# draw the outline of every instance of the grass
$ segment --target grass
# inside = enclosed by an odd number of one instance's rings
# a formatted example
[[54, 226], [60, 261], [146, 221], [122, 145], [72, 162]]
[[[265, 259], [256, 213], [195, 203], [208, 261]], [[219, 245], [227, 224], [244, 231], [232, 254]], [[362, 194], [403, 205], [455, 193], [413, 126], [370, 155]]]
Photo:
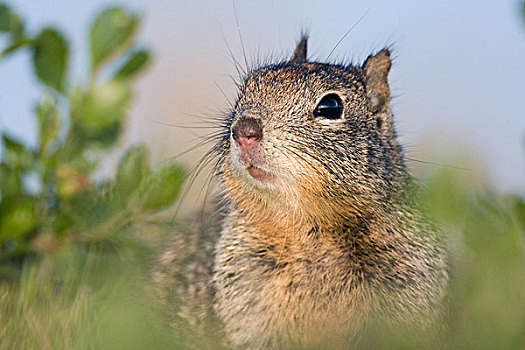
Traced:
[[168, 329], [164, 327], [161, 316], [149, 295], [146, 277], [147, 255], [132, 249], [115, 251], [93, 247], [89, 249], [71, 248], [49, 256], [37, 262], [28, 262], [21, 271], [19, 280], [15, 283], [3, 282], [0, 286], [0, 349], [141, 349], [150, 348], [155, 349], [176, 348]]

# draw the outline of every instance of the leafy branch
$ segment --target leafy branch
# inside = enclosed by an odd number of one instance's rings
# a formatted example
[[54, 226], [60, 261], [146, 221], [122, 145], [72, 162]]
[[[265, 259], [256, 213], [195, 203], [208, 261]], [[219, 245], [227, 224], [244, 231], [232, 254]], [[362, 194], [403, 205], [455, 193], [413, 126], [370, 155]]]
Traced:
[[0, 168], [0, 262], [20, 263], [29, 256], [38, 256], [72, 244], [83, 246], [111, 239], [131, 224], [156, 213], [172, 204], [177, 196], [185, 173], [179, 165], [169, 165], [156, 171], [150, 168], [149, 149], [143, 145], [131, 147], [119, 162], [115, 180], [95, 180], [93, 174], [103, 156], [103, 151], [115, 145], [121, 133], [123, 124], [133, 100], [133, 86], [135, 79], [147, 66], [150, 60], [149, 51], [137, 45], [135, 38], [140, 22], [140, 16], [118, 7], [112, 7], [104, 10], [96, 16], [89, 31], [90, 71], [88, 83], [82, 84], [73, 82], [69, 73], [70, 48], [66, 36], [56, 28], [46, 27], [35, 33], [27, 32], [23, 21], [8, 5], [0, 4], [0, 34], [7, 37], [7, 46], [0, 50], [0, 64], [23, 50], [31, 51], [33, 71], [42, 86], [43, 97], [34, 109], [38, 132], [38, 143], [34, 150], [7, 133], [2, 135], [3, 149]]

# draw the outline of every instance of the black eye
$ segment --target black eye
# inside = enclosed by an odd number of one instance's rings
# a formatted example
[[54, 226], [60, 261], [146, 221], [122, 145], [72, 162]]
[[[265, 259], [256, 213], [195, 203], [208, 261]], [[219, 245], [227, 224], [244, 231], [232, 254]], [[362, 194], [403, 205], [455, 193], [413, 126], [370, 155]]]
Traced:
[[317, 106], [314, 111], [314, 117], [324, 118], [329, 119], [340, 119], [342, 116], [343, 107], [342, 102], [339, 96], [335, 94], [330, 94], [323, 97]]

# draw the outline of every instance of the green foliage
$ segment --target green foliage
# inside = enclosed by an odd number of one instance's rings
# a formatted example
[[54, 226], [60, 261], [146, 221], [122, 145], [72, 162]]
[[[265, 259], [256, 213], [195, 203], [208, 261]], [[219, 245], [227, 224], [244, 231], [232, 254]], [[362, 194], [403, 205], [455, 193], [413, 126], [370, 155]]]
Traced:
[[442, 173], [437, 176], [444, 180], [441, 184], [450, 184], [446, 187], [434, 184], [431, 192], [445, 191], [448, 195], [431, 202], [434, 210], [448, 206], [447, 215], [441, 216], [442, 224], [448, 235], [451, 254], [451, 276], [449, 328], [445, 343], [451, 348], [482, 349], [522, 349], [525, 345], [525, 229], [523, 218], [525, 214], [524, 198], [514, 195], [497, 195], [487, 190], [473, 190], [466, 180], [458, 181], [456, 174]]
[[121, 68], [116, 72], [114, 77], [117, 79], [125, 79], [133, 77], [136, 73], [142, 70], [143, 66], [147, 64], [150, 58], [150, 56], [148, 52], [144, 50], [138, 50], [130, 55], [129, 59], [125, 62]]
[[[86, 84], [74, 83], [69, 75], [68, 64], [70, 55], [68, 39], [59, 30], [47, 27], [34, 34], [26, 31], [22, 20], [7, 5], [0, 5], [0, 34], [8, 37], [8, 47], [2, 51], [2, 58], [21, 50], [29, 50], [33, 57], [33, 70], [43, 89], [43, 98], [34, 108], [38, 134], [38, 143], [34, 150], [8, 134], [2, 135], [3, 152], [0, 162], [0, 243], [0, 279], [10, 274], [8, 267], [18, 269], [28, 257], [41, 257], [73, 247], [89, 248], [95, 246], [118, 245], [127, 229], [137, 223], [149, 219], [173, 203], [177, 196], [185, 173], [179, 166], [171, 165], [155, 170], [150, 168], [149, 150], [143, 145], [130, 148], [119, 163], [115, 181], [94, 179], [93, 175], [103, 155], [102, 151], [115, 145], [121, 132], [121, 128], [133, 99], [133, 78], [146, 68], [150, 56], [148, 51], [138, 48], [133, 38], [140, 21], [140, 17], [120, 8], [113, 7], [103, 11], [95, 18], [90, 30], [89, 41], [91, 64], [91, 74]], [[102, 64], [106, 64], [110, 74], [102, 77], [98, 72]]]
[[119, 126], [125, 114], [125, 111], [129, 104], [131, 97], [130, 87], [122, 81], [109, 81], [83, 93], [78, 90], [79, 96], [74, 96], [74, 101], [72, 115], [74, 124], [83, 135], [95, 138], [102, 136], [107, 131]]
[[184, 173], [181, 167], [174, 165], [163, 168], [155, 174], [149, 174], [141, 183], [138, 190], [140, 201], [140, 209], [146, 211], [155, 211], [163, 208], [172, 203], [174, 198], [176, 198], [180, 189], [180, 180], [179, 180]]
[[97, 17], [91, 28], [90, 33], [91, 65], [92, 71], [96, 71], [104, 61], [108, 60], [112, 56], [118, 51], [126, 47], [136, 31], [139, 21], [138, 17], [130, 14], [120, 8], [109, 8], [100, 13]]
[[139, 263], [145, 263], [141, 255], [134, 249], [130, 249], [118, 255], [101, 249], [91, 249], [89, 252], [80, 248], [70, 247], [44, 258], [39, 264], [26, 264], [22, 271], [19, 283], [15, 285], [0, 284], [0, 349], [173, 349], [178, 348], [174, 343], [169, 329], [162, 326], [162, 320], [152, 303], [143, 279]]
[[24, 27], [23, 23], [19, 17], [14, 13], [10, 9], [10, 8], [3, 4], [0, 4], [0, 32], [5, 32], [10, 34], [10, 40], [13, 45], [15, 43], [23, 37]]
[[36, 73], [41, 82], [63, 93], [64, 89], [67, 67], [68, 49], [66, 40], [55, 30], [51, 28], [44, 28], [41, 32], [33, 41], [33, 52], [34, 65]]
[[18, 20], [6, 5], [0, 4], [0, 31], [3, 32], [9, 32], [13, 31], [14, 27], [20, 26], [16, 24], [20, 22]]
[[0, 35], [3, 31], [3, 33], [9, 35], [9, 45], [4, 49], [0, 51], [0, 58], [7, 55], [25, 45], [29, 44], [30, 40], [25, 36], [24, 28], [24, 24], [20, 18], [7, 6], [1, 3], [0, 4]]
[[139, 186], [142, 181], [150, 171], [149, 166], [149, 159], [150, 157], [149, 150], [144, 144], [130, 148], [123, 157], [118, 167], [116, 175], [115, 186], [117, 197], [126, 202], [130, 196]]

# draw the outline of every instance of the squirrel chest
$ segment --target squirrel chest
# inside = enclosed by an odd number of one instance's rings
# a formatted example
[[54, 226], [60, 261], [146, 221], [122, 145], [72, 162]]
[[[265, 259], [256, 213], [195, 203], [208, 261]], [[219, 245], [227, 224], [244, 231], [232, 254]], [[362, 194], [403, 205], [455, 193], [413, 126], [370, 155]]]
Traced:
[[[395, 271], [385, 271], [395, 269], [388, 247], [369, 242], [362, 232], [341, 231], [335, 237], [333, 233], [310, 232], [308, 237], [281, 236], [279, 240], [264, 239], [273, 232], [250, 232], [250, 228], [226, 227], [228, 234], [223, 236], [217, 245], [214, 284], [217, 291], [215, 309], [220, 318], [224, 321], [230, 337], [237, 346], [259, 348], [278, 348], [290, 346], [304, 346], [327, 345], [330, 340], [344, 343], [356, 337], [366, 321], [381, 302], [380, 295], [388, 293], [388, 285], [395, 283]], [[390, 276], [391, 282], [382, 280], [382, 276]], [[366, 259], [369, 254], [374, 256]]]

